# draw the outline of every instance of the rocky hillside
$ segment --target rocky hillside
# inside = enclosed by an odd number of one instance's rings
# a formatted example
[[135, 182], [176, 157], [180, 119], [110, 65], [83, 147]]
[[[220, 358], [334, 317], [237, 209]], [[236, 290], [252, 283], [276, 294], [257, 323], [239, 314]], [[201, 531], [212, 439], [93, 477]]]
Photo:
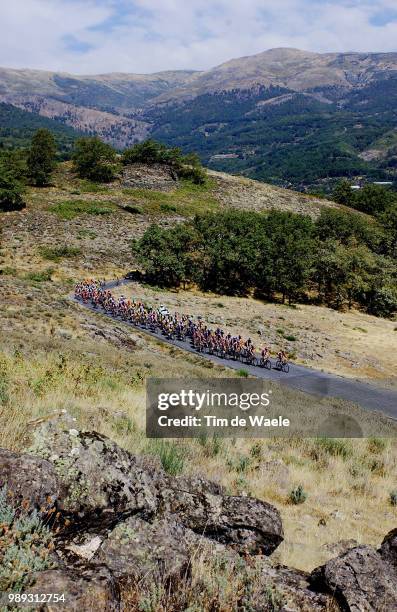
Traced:
[[[349, 541], [335, 544], [335, 557], [309, 574], [272, 562], [272, 555], [285, 537], [279, 511], [270, 504], [252, 497], [229, 495], [217, 484], [198, 477], [170, 477], [154, 459], [126, 452], [101, 434], [76, 430], [76, 420], [64, 413], [33, 421], [29, 445], [24, 454], [0, 450], [1, 491], [0, 496], [1, 525], [0, 530], [0, 583], [4, 591], [26, 591], [30, 593], [65, 593], [65, 601], [56, 608], [63, 610], [89, 610], [99, 606], [102, 611], [133, 610], [234, 610], [302, 612], [374, 610], [394, 610], [397, 599], [397, 529], [386, 535], [379, 549]], [[40, 607], [50, 611], [51, 604]]]
[[0, 100], [56, 120], [86, 132], [94, 131], [121, 148], [151, 135], [167, 143], [199, 152], [204, 162], [214, 169], [237, 173], [287, 186], [302, 187], [312, 186], [323, 187], [342, 176], [394, 180], [396, 168], [396, 143], [397, 53], [337, 53], [320, 54], [291, 49], [273, 49], [257, 55], [232, 60], [205, 72], [180, 71], [159, 73], [151, 75], [117, 74], [86, 76], [24, 70], [0, 69]]

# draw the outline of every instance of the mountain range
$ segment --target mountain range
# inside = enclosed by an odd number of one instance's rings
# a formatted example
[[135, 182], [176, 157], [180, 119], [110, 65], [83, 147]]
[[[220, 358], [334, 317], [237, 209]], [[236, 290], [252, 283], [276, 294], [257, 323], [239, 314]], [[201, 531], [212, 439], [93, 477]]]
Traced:
[[207, 71], [170, 71], [147, 75], [115, 73], [92, 76], [82, 76], [33, 70], [0, 69], [0, 101], [89, 134], [95, 133], [120, 148], [150, 136], [169, 144], [198, 152], [205, 164], [212, 168], [298, 188], [326, 187], [340, 177], [394, 180], [397, 172], [397, 53], [333, 53], [321, 54], [293, 49], [273, 49], [253, 56], [234, 59]]

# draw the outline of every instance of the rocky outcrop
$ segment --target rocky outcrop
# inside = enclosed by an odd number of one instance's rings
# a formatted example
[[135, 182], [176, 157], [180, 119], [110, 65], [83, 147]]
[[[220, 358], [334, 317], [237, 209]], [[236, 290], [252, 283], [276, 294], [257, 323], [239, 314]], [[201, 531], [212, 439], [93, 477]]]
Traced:
[[271, 505], [256, 499], [246, 497], [224, 496], [219, 486], [199, 478], [178, 478], [167, 480], [166, 486], [161, 490], [161, 511], [167, 514], [175, 515], [182, 524], [198, 534], [230, 546], [242, 553], [259, 554], [271, 554], [283, 540], [283, 530], [280, 516], [277, 510]]
[[35, 509], [52, 518], [46, 522], [53, 531], [53, 548], [49, 547], [51, 563], [37, 572], [33, 566], [27, 578], [30, 593], [67, 593], [67, 600], [56, 606], [61, 610], [89, 610], [95, 608], [111, 612], [122, 609], [125, 591], [135, 600], [139, 593], [151, 593], [154, 585], [168, 593], [181, 593], [182, 601], [198, 558], [204, 565], [216, 560], [219, 567], [233, 567], [243, 571], [245, 584], [236, 609], [259, 611], [275, 609], [293, 612], [347, 610], [354, 612], [383, 609], [394, 610], [397, 597], [396, 530], [386, 536], [379, 551], [367, 546], [355, 546], [309, 574], [272, 563], [268, 558], [283, 540], [283, 529], [279, 513], [272, 505], [254, 498], [227, 495], [220, 485], [199, 477], [169, 477], [155, 459], [132, 455], [104, 436], [94, 432], [81, 432], [76, 427], [76, 421], [67, 415], [42, 420], [34, 432], [29, 453], [19, 454], [4, 450], [0, 451], [1, 487], [6, 487], [9, 501], [17, 508]]
[[73, 529], [83, 524], [97, 525], [102, 531], [133, 515], [149, 520], [156, 515], [162, 517], [172, 517], [185, 527], [200, 535], [231, 546], [240, 552], [271, 554], [284, 538], [279, 512], [272, 505], [251, 498], [226, 496], [219, 486], [199, 478], [170, 478], [158, 467], [141, 457], [134, 456], [119, 447], [109, 439], [94, 432], [81, 432], [75, 429], [75, 423], [69, 420], [62, 429], [50, 422], [35, 432], [33, 445], [30, 450], [52, 465], [63, 494], [56, 499], [57, 509], [66, 516], [73, 516]]
[[31, 452], [45, 459], [52, 465], [63, 491], [56, 500], [57, 510], [66, 515], [73, 515], [77, 523], [92, 524], [97, 523], [104, 527], [110, 525], [124, 516], [137, 513], [144, 517], [151, 517], [157, 509], [157, 491], [153, 477], [142, 466], [140, 459], [131, 455], [107, 438], [94, 432], [81, 432], [75, 429], [75, 423], [69, 421], [64, 428], [59, 428], [52, 423], [47, 424], [35, 432]]
[[394, 567], [373, 548], [369, 546], [362, 545], [354, 548], [335, 558], [313, 571], [311, 575], [311, 583], [312, 587], [334, 594], [343, 609], [352, 612], [376, 612], [380, 610], [397, 610], [397, 573]]

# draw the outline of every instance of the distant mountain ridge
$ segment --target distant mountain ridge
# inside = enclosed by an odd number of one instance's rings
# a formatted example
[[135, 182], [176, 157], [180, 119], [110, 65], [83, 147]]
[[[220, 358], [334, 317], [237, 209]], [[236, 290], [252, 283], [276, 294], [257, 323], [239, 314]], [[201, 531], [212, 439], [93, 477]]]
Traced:
[[291, 49], [272, 49], [256, 55], [234, 59], [206, 71], [169, 71], [148, 75], [115, 73], [91, 76], [82, 76], [33, 70], [17, 70], [0, 68], [0, 100], [24, 109], [56, 120], [87, 133], [96, 133], [121, 148], [152, 134], [170, 144], [198, 150], [204, 161], [215, 169], [242, 173], [252, 177], [299, 187], [313, 183], [314, 177], [299, 167], [299, 158], [306, 156], [306, 166], [312, 166], [321, 181], [344, 175], [369, 175], [380, 178], [394, 177], [397, 166], [397, 53], [330, 53], [322, 54]]

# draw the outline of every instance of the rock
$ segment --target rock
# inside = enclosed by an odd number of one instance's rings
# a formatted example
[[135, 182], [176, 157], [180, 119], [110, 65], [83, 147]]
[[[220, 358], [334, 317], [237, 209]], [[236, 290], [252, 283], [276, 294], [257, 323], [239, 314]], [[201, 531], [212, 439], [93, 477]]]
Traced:
[[260, 563], [260, 572], [253, 584], [249, 600], [241, 602], [252, 612], [263, 612], [267, 610], [278, 610], [288, 612], [328, 612], [339, 611], [339, 608], [331, 595], [313, 592], [310, 587], [309, 581], [310, 575], [304, 572], [279, 565], [273, 566], [267, 563]]
[[157, 509], [157, 490], [151, 474], [147, 472], [138, 458], [134, 457], [104, 436], [96, 433], [83, 433], [71, 427], [51, 422], [35, 432], [33, 445], [29, 451], [51, 462], [64, 493], [58, 499], [58, 509], [67, 514], [74, 514], [74, 520], [85, 522], [89, 519], [91, 524], [97, 521], [103, 526], [110, 524], [124, 515], [139, 512], [146, 517], [152, 516]]
[[226, 545], [230, 545], [241, 553], [262, 554], [270, 555], [278, 546], [283, 539], [283, 533], [281, 519], [278, 510], [265, 502], [248, 497], [226, 496], [221, 495], [222, 490], [219, 486], [201, 479], [178, 478], [168, 480], [167, 485], [161, 492], [162, 503], [161, 507], [163, 513], [171, 514], [186, 527], [197, 533]]
[[47, 594], [55, 594], [60, 595], [64, 594], [65, 602], [43, 604], [39, 609], [48, 611], [55, 610], [67, 612], [78, 612], [96, 610], [103, 612], [118, 612], [120, 608], [120, 593], [116, 582], [107, 568], [99, 567], [93, 570], [81, 569], [78, 573], [63, 569], [48, 570], [32, 574], [31, 578], [34, 584], [28, 588], [27, 592], [34, 595]]
[[14, 453], [4, 449], [0, 449], [0, 488], [6, 486], [10, 501], [15, 508], [23, 507], [27, 505], [32, 509], [36, 509], [41, 513], [46, 514], [52, 510], [59, 495], [60, 489], [55, 469], [51, 463], [42, 459], [26, 454]]
[[191, 558], [188, 543], [185, 537], [185, 529], [179, 524], [172, 520], [164, 519], [156, 519], [150, 523], [137, 517], [130, 517], [126, 521], [119, 523], [104, 542], [95, 558], [95, 562], [104, 563], [110, 569], [116, 578], [131, 579], [135, 582], [144, 583], [148, 586], [155, 584], [177, 585], [179, 581], [187, 578], [190, 574], [190, 562]]
[[385, 537], [382, 543], [381, 547], [379, 551], [383, 559], [390, 564], [397, 570], [397, 528], [388, 533]]
[[346, 540], [341, 540], [335, 543], [324, 544], [323, 547], [326, 551], [334, 555], [339, 555], [346, 552], [350, 549], [358, 546], [360, 544], [356, 540], [352, 539], [344, 539]]
[[98, 536], [94, 536], [84, 543], [80, 544], [69, 543], [65, 548], [70, 551], [77, 556], [83, 559], [90, 560], [93, 558], [98, 549], [102, 543], [102, 538]]
[[362, 545], [352, 549], [329, 561], [324, 565], [314, 570], [311, 575], [310, 581], [312, 588], [325, 591], [334, 594], [343, 609], [352, 612], [376, 612], [380, 610], [390, 611], [396, 610], [397, 594], [397, 582], [395, 570], [388, 564], [376, 550], [369, 546]]

